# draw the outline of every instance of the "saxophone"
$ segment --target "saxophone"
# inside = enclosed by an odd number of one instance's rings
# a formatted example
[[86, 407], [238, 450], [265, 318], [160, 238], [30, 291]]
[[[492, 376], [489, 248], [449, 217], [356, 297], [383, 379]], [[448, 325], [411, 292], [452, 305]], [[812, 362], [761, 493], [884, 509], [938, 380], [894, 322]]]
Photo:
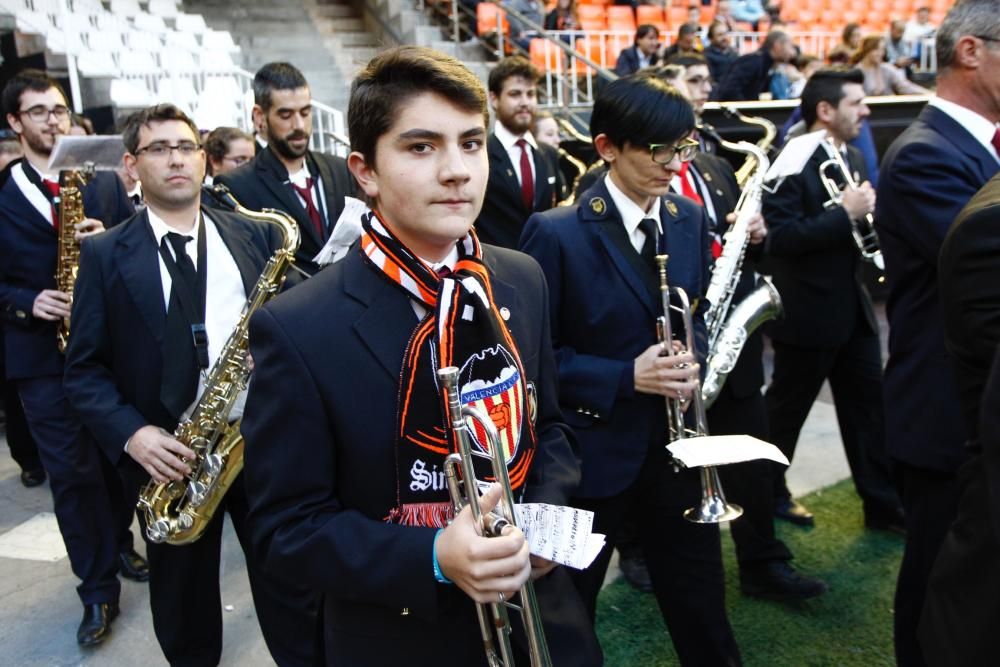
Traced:
[[255, 212], [242, 207], [223, 185], [216, 185], [206, 191], [228, 207], [247, 218], [279, 225], [284, 236], [283, 246], [270, 258], [252, 290], [235, 328], [209, 372], [204, 389], [189, 418], [178, 425], [173, 436], [196, 453], [196, 459], [190, 462], [192, 472], [183, 480], [158, 483], [151, 480], [140, 493], [137, 506], [144, 513], [147, 537], [154, 543], [186, 544], [196, 541], [204, 531], [229, 487], [243, 467], [243, 444], [239, 420], [230, 425], [228, 418], [239, 396], [247, 387], [250, 374], [248, 363], [249, 348], [248, 331], [250, 317], [279, 291], [300, 242], [299, 230], [293, 219], [286, 214], [272, 209]]
[[[763, 128], [765, 134], [755, 145], [766, 155], [769, 151], [777, 133], [774, 123], [763, 117], [752, 117], [744, 115], [735, 107], [721, 105], [720, 107], [724, 115], [748, 124], [757, 125]], [[755, 168], [755, 160], [749, 156], [736, 173], [737, 182], [741, 188], [745, 187], [753, 173]], [[731, 146], [727, 146], [723, 143], [724, 147], [731, 148]], [[766, 173], [767, 166], [763, 169]]]
[[750, 334], [763, 323], [780, 315], [782, 311], [781, 299], [776, 289], [767, 277], [762, 277], [754, 291], [735, 307], [731, 308], [733, 296], [740, 279], [743, 264], [750, 239], [749, 228], [750, 220], [760, 212], [764, 177], [770, 165], [768, 158], [762, 149], [748, 142], [727, 142], [709, 129], [701, 128], [703, 132], [729, 150], [745, 154], [752, 167], [735, 209], [736, 220], [724, 236], [722, 253], [715, 263], [706, 294], [710, 305], [705, 317], [708, 339], [707, 369], [702, 388], [702, 397], [707, 407], [713, 403], [734, 366]]
[[[57, 244], [58, 248], [55, 278], [56, 289], [67, 294], [72, 298], [79, 265], [80, 243], [75, 237], [76, 227], [85, 217], [83, 201], [83, 188], [94, 174], [93, 169], [63, 171], [60, 176], [60, 191], [58, 203], [59, 215], [59, 224]], [[67, 317], [60, 319], [57, 330], [57, 341], [60, 352], [65, 352], [70, 332], [70, 321]]]

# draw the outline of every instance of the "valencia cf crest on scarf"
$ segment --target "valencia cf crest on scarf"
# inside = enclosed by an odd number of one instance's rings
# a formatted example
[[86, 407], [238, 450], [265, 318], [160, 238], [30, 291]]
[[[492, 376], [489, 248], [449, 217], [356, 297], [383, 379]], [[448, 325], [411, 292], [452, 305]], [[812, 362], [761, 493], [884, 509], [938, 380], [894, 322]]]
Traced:
[[[458, 367], [460, 401], [488, 415], [498, 429], [513, 491], [522, 490], [535, 452], [536, 437], [531, 419], [524, 419], [528, 411], [526, 381], [516, 345], [493, 299], [489, 275], [482, 261], [479, 242], [472, 231], [457, 243], [459, 258], [450, 275], [441, 277], [415, 256], [373, 212], [364, 218], [360, 251], [370, 267], [429, 310], [411, 334], [401, 367], [397, 415], [397, 505], [386, 519], [401, 524], [444, 527], [451, 517], [452, 508], [444, 478], [444, 459], [458, 448], [445, 426], [445, 400], [437, 381], [436, 370], [450, 366]], [[480, 425], [471, 429], [475, 447], [488, 454], [490, 445]], [[475, 461], [478, 480], [493, 481], [489, 460]]]

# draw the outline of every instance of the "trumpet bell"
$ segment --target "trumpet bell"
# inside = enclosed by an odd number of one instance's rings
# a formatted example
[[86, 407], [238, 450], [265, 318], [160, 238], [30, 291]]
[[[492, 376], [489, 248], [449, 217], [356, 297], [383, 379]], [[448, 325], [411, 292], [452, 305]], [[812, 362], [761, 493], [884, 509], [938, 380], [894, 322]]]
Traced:
[[742, 507], [727, 502], [723, 493], [716, 467], [700, 467], [702, 483], [702, 496], [699, 505], [685, 511], [683, 516], [688, 521], [701, 524], [722, 523], [734, 520], [743, 514]]

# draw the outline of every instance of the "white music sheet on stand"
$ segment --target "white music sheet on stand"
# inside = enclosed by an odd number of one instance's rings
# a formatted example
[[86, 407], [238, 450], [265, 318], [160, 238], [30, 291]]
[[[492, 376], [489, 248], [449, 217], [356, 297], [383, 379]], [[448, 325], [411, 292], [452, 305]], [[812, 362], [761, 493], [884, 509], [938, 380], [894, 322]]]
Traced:
[[56, 141], [50, 157], [48, 168], [53, 171], [76, 170], [91, 165], [98, 171], [115, 169], [122, 165], [122, 159], [126, 151], [121, 135], [95, 135], [91, 136], [61, 135], [56, 137]]
[[543, 503], [526, 503], [514, 505], [516, 522], [528, 540], [530, 553], [544, 559], [581, 570], [587, 568], [599, 554], [605, 543], [605, 535], [592, 532], [594, 514], [590, 511]]
[[774, 445], [748, 435], [723, 435], [721, 436], [701, 436], [685, 438], [669, 444], [667, 448], [674, 458], [687, 468], [723, 465], [761, 459], [768, 459], [787, 466], [789, 462], [783, 453]]
[[801, 173], [819, 145], [823, 142], [827, 135], [826, 130], [820, 130], [815, 132], [804, 134], [787, 141], [776, 160], [771, 165], [764, 177], [765, 182], [770, 182], [774, 180]]

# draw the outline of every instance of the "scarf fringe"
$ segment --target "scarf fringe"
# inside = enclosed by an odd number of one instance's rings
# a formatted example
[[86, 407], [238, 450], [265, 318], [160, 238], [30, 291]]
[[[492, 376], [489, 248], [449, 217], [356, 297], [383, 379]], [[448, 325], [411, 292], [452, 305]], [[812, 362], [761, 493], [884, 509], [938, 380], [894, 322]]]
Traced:
[[449, 502], [440, 502], [436, 503], [415, 503], [407, 504], [394, 508], [387, 518], [388, 522], [403, 525], [442, 528], [447, 527], [453, 518], [453, 505]]

